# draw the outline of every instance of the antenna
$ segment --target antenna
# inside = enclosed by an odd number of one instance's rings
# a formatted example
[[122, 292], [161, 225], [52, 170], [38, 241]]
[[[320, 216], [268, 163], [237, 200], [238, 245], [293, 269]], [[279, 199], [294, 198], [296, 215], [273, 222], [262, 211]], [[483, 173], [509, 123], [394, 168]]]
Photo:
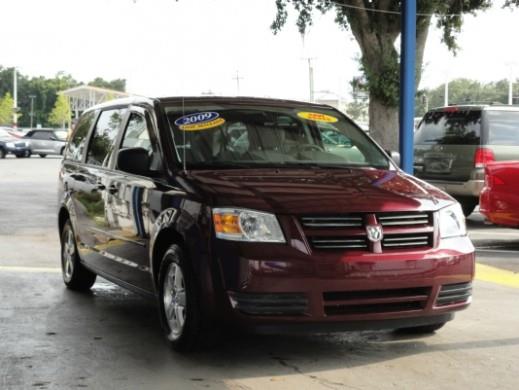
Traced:
[[[182, 158], [183, 169], [184, 173], [187, 173], [186, 153], [186, 131], [182, 129], [183, 139]], [[182, 116], [185, 116], [185, 98], [186, 97], [182, 96]]]

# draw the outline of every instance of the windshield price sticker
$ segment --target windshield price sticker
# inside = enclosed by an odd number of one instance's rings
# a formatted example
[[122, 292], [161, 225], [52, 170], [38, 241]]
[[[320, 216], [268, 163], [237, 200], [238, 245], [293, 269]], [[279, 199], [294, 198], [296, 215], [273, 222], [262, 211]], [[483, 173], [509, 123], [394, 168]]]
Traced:
[[186, 115], [180, 118], [175, 121], [175, 125], [181, 130], [186, 131], [197, 131], [209, 129], [214, 128], [220, 126], [225, 123], [225, 119], [219, 117], [219, 113], [215, 112], [200, 112], [202, 113], [197, 113]]
[[328, 115], [320, 113], [310, 112], [299, 112], [297, 115], [301, 118], [311, 121], [330, 123], [334, 123], [338, 122], [338, 118]]

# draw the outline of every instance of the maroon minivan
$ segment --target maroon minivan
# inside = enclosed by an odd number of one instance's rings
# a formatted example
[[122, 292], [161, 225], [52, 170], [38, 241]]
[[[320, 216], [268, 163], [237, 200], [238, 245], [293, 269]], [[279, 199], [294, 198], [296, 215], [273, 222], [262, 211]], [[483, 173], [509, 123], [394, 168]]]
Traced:
[[201, 97], [197, 98], [126, 99], [111, 102], [89, 109], [82, 115], [66, 149], [60, 173], [59, 218], [64, 284], [79, 291], [91, 288], [97, 275], [157, 300], [164, 331], [175, 349], [184, 350], [193, 346], [201, 334], [216, 327], [265, 332], [322, 332], [390, 328], [432, 333], [453, 318], [453, 313], [470, 305], [474, 267], [474, 248], [466, 232], [464, 217], [460, 205], [444, 192], [401, 171], [382, 149], [345, 115], [328, 106], [271, 99]]

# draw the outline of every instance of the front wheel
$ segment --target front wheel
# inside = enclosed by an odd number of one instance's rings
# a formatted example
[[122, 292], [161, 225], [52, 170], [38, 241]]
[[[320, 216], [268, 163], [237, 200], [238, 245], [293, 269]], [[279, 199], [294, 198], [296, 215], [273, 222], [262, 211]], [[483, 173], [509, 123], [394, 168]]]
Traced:
[[0, 148], [0, 159], [4, 159], [5, 158], [7, 153], [6, 152], [5, 150]]
[[90, 289], [95, 282], [96, 278], [96, 274], [85, 268], [80, 262], [76, 244], [75, 235], [69, 219], [66, 223], [63, 229], [61, 239], [61, 254], [62, 274], [65, 285], [72, 290], [85, 291]]
[[178, 351], [185, 352], [194, 348], [199, 338], [200, 332], [200, 317], [196, 285], [191, 265], [184, 254], [181, 248], [177, 245], [171, 245], [163, 257], [160, 267], [158, 282], [159, 292], [159, 307], [161, 323], [165, 333], [173, 348]]
[[441, 328], [447, 323], [446, 322], [440, 323], [435, 324], [412, 327], [396, 329], [398, 333], [407, 334], [421, 335], [434, 333], [435, 332]]
[[44, 154], [40, 154], [38, 155], [42, 158], [44, 158], [48, 155]]

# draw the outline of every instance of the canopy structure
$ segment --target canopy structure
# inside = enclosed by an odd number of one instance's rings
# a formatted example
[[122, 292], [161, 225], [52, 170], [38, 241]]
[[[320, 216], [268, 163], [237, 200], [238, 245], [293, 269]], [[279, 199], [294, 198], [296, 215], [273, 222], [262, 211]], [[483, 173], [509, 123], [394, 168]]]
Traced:
[[118, 98], [122, 98], [130, 96], [130, 95], [124, 92], [96, 87], [83, 85], [60, 92], [68, 98], [71, 110], [74, 114], [75, 119], [79, 117], [80, 113], [93, 106], [106, 101]]

